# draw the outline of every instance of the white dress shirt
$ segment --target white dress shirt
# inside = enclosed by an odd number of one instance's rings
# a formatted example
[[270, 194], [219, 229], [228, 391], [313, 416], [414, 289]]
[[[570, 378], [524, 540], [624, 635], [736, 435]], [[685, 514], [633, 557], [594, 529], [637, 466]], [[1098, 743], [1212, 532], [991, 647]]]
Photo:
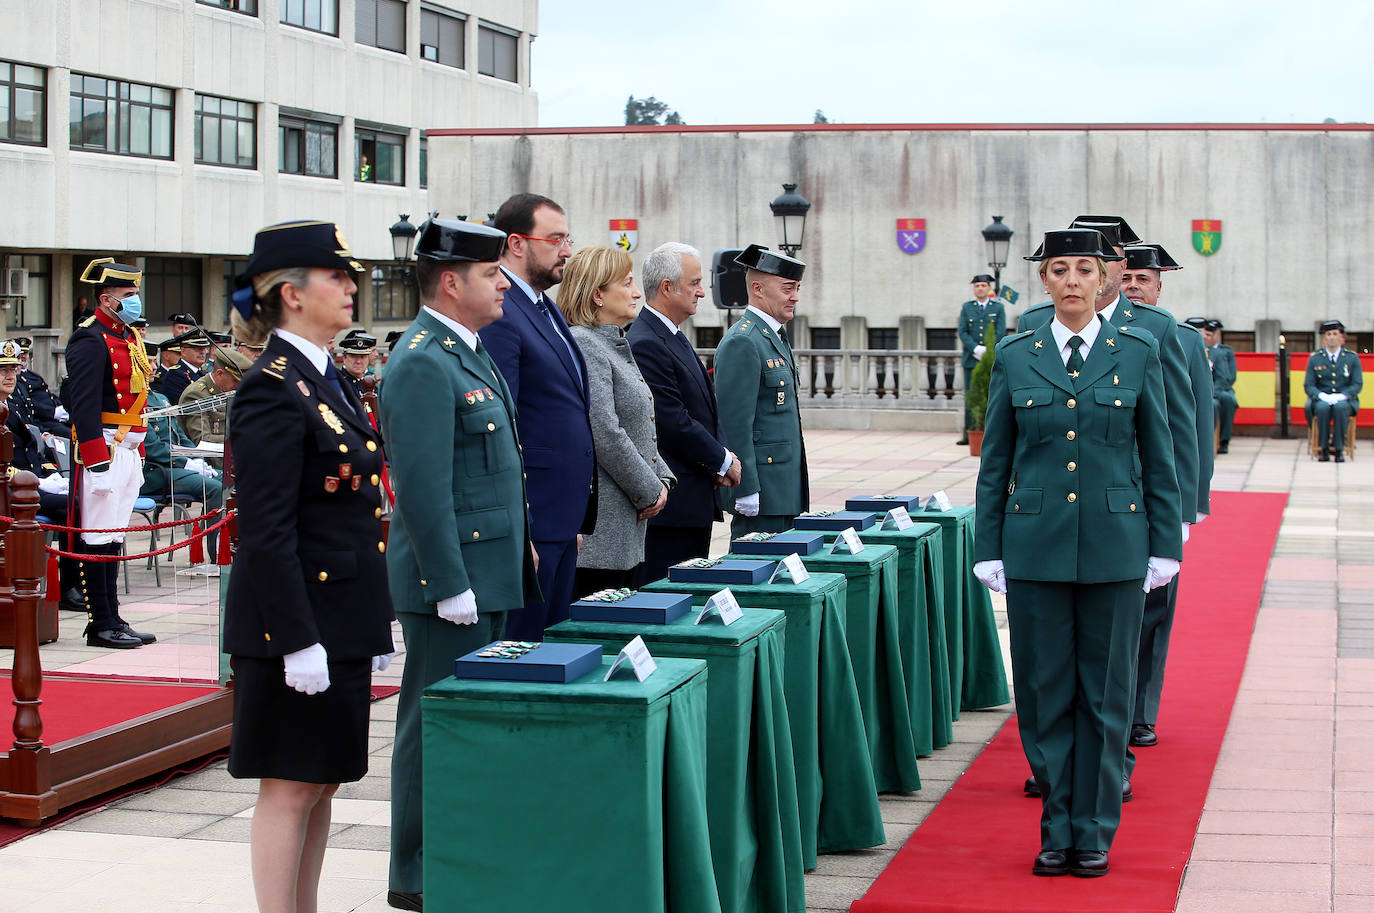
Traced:
[[1076, 331], [1072, 330], [1062, 323], [1057, 316], [1051, 321], [1051, 330], [1063, 362], [1067, 365], [1072, 350], [1068, 341], [1075, 335], [1080, 337], [1084, 341], [1078, 350], [1085, 362], [1102, 326], [1102, 322], [1098, 319], [1092, 319], [1082, 330]]

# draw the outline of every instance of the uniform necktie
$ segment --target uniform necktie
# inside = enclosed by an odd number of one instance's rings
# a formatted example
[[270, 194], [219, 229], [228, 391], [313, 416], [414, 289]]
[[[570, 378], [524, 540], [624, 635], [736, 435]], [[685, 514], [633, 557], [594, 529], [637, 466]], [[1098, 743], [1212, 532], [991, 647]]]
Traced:
[[358, 396], [345, 385], [335, 365], [331, 361], [326, 364], [325, 376], [330, 381], [345, 403], [356, 412], [359, 401]]
[[553, 314], [549, 304], [541, 293], [535, 301], [549, 322], [554, 332], [566, 347], [580, 385], [583, 380], [577, 357], [568, 338], [564, 334], [557, 319]]
[[489, 372], [495, 381], [498, 373], [495, 365], [489, 355], [479, 336], [476, 341], [475, 352], [479, 359]]
[[1069, 357], [1066, 364], [1066, 368], [1071, 376], [1076, 376], [1084, 364], [1084, 360], [1078, 349], [1085, 343], [1081, 336], [1075, 335], [1068, 340], [1068, 344], [1071, 350]]

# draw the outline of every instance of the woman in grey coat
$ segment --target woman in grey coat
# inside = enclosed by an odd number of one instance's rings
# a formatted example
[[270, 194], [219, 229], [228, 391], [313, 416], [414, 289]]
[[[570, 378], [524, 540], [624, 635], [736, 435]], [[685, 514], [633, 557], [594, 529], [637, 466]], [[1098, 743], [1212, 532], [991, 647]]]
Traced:
[[662, 510], [676, 478], [657, 452], [653, 397], [635, 362], [623, 329], [636, 317], [640, 293], [634, 286], [631, 256], [616, 248], [597, 246], [578, 251], [566, 264], [558, 300], [585, 360], [598, 483], [597, 521], [594, 532], [585, 539], [579, 552], [574, 592], [577, 598], [600, 589], [638, 586], [643, 562], [647, 520]]

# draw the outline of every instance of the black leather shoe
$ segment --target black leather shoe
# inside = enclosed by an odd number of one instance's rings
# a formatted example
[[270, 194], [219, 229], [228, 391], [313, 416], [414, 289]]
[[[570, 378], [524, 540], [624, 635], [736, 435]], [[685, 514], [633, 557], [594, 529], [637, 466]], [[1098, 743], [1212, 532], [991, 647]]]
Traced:
[[969, 440], [967, 436], [963, 436], [955, 443], [958, 445], [969, 445]]
[[119, 629], [126, 634], [136, 638], [144, 645], [155, 643], [158, 640], [155, 634], [137, 632], [126, 622], [121, 621], [121, 625]]
[[59, 602], [59, 609], [68, 611], [83, 612], [83, 613], [88, 611], [85, 598], [80, 589], [75, 586], [64, 591]]
[[1334, 458], [1335, 462], [1340, 463], [1346, 462], [1343, 451], [1336, 451]]
[[143, 642], [137, 637], [126, 632], [120, 628], [114, 628], [101, 631], [88, 631], [86, 637], [86, 645], [116, 649], [134, 649], [142, 646]]
[[1229, 441], [1224, 441], [1219, 444], [1217, 452], [1219, 454], [1225, 454], [1229, 453]]
[[1122, 799], [1123, 804], [1132, 801], [1133, 797], [1133, 788], [1130, 780], [1123, 780]]
[[1129, 745], [1133, 747], [1152, 747], [1157, 745], [1158, 740], [1153, 726], [1146, 724], [1133, 724], [1130, 731]]
[[1074, 850], [1073, 859], [1069, 870], [1074, 876], [1087, 878], [1104, 876], [1109, 873], [1108, 852], [1099, 850]]
[[1035, 777], [1033, 775], [1026, 778], [1023, 788], [1024, 792], [1027, 797], [1041, 797], [1041, 790]]
[[1331, 458], [1329, 454], [1323, 451], [1318, 457], [1318, 461], [1323, 462], [1329, 462]]
[[1069, 874], [1069, 856], [1072, 850], [1066, 849], [1052, 849], [1050, 850], [1042, 850], [1035, 858], [1032, 871], [1033, 875], [1051, 877]]
[[410, 911], [423, 911], [422, 893], [413, 893], [388, 890], [387, 895], [387, 902], [389, 906], [398, 909]]

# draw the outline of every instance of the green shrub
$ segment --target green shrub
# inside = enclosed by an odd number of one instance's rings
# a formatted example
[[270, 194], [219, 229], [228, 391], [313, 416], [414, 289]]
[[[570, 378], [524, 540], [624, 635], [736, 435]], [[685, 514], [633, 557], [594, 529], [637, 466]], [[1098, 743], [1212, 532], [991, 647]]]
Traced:
[[965, 392], [966, 403], [971, 419], [971, 430], [983, 430], [985, 426], [991, 372], [995, 361], [995, 347], [997, 342], [994, 323], [990, 322], [986, 328], [983, 344], [986, 348], [985, 354], [975, 367], [971, 375], [969, 388]]

